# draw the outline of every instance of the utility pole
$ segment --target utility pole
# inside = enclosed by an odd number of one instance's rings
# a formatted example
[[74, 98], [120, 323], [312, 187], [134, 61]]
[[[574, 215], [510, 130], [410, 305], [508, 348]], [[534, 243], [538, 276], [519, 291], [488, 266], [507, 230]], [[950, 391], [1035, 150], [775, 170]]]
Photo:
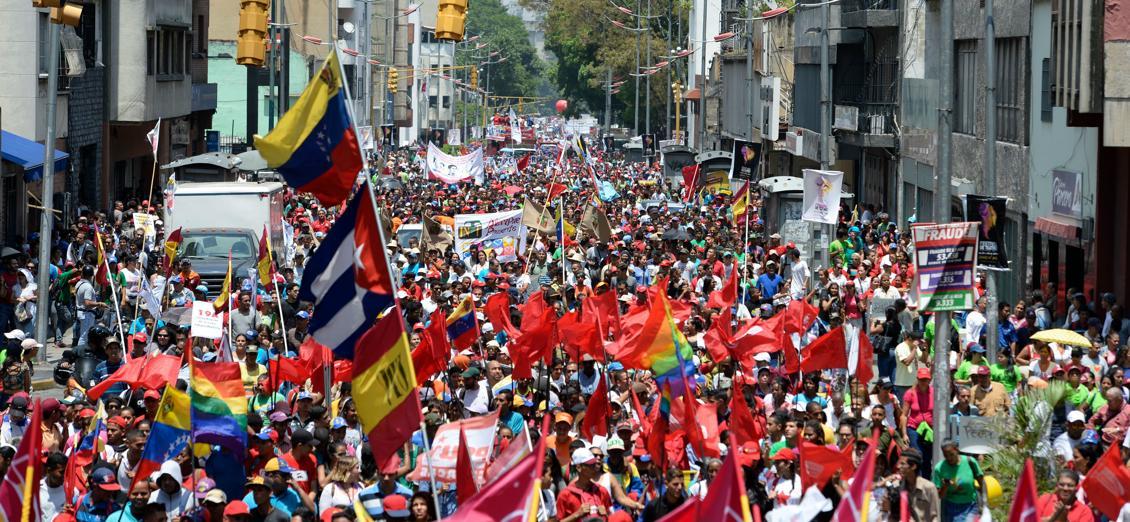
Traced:
[[[666, 49], [669, 54], [675, 54], [671, 52], [673, 4], [675, 0], [668, 0], [666, 34]], [[671, 133], [671, 102], [672, 100], [671, 91], [665, 89], [666, 93], [666, 116], [664, 122], [664, 131], [670, 140], [673, 136]], [[673, 62], [666, 70], [667, 76], [666, 85], [672, 85], [672, 72], [674, 68]]]
[[823, 2], [820, 7], [821, 13], [820, 50], [820, 80], [821, 102], [821, 138], [819, 158], [821, 170], [828, 170], [831, 164], [830, 141], [831, 130], [830, 125], [831, 120], [830, 113], [830, 89], [829, 42], [830, 8], [828, 2]]
[[[941, 225], [951, 222], [952, 132], [953, 80], [953, 0], [941, 0], [940, 63], [939, 79], [940, 79], [937, 158], [937, 175], [935, 179], [935, 221]], [[951, 385], [948, 359], [951, 331], [951, 312], [936, 312], [935, 317], [935, 331], [933, 385], [937, 394], [933, 410], [934, 426], [933, 463], [942, 462], [942, 445], [948, 438], [949, 401]]]
[[[985, 166], [985, 195], [995, 196], [997, 192], [996, 181], [996, 93], [995, 82], [996, 78], [995, 47], [995, 23], [993, 15], [993, 0], [986, 0], [984, 5], [986, 20], [985, 29], [986, 69], [985, 85], [986, 83]], [[995, 362], [999, 346], [998, 333], [998, 300], [995, 271], [986, 269], [986, 329], [986, 348], [990, 362]]]
[[[651, 73], [645, 79], [645, 132], [651, 134], [650, 121], [651, 106], [650, 103], [650, 83]], [[649, 68], [653, 65], [652, 60], [650, 31], [651, 27], [651, 14], [652, 0], [648, 0], [647, 5], [647, 15], [649, 34], [646, 44], [646, 62]], [[637, 69], [637, 74], [640, 72]]]
[[696, 81], [695, 84], [699, 89], [699, 112], [698, 116], [699, 124], [699, 142], [698, 146], [699, 152], [705, 151], [706, 131], [706, 72], [707, 56], [706, 52], [707, 40], [706, 36], [707, 28], [707, 20], [708, 0], [702, 0], [701, 12], [700, 55], [701, 60], [700, 69], [701, 81]]
[[267, 115], [267, 132], [274, 128], [276, 119], [275, 98], [275, 88], [276, 84], [275, 73], [276, 69], [275, 62], [277, 55], [275, 20], [277, 20], [277, 0], [272, 0], [270, 7], [270, 14], [267, 32], [268, 40], [267, 55], [268, 90], [266, 111]]
[[753, 141], [753, 131], [755, 127], [754, 116], [755, 91], [754, 82], [753, 49], [754, 45], [753, 32], [753, 19], [752, 8], [747, 14], [746, 26], [747, 60], [746, 80], [747, 96], [747, 117], [749, 121], [749, 132], [748, 136], [749, 140]]
[[638, 13], [641, 2], [637, 1], [636, 6], [637, 15], [635, 15], [636, 21], [636, 52], [635, 69], [633, 75], [635, 79], [634, 92], [634, 112], [633, 133], [634, 137], [639, 135], [639, 101], [640, 79], [639, 75], [640, 71], [640, 50], [641, 24], [641, 20]]
[[[41, 180], [41, 214], [37, 284], [41, 290], [39, 295], [46, 295], [46, 289], [50, 288], [50, 270], [53, 218], [54, 220], [53, 198], [55, 159], [56, 123], [58, 88], [58, 75], [60, 47], [60, 25], [56, 23], [48, 23], [48, 66], [46, 131], [43, 173]], [[35, 326], [35, 338], [42, 343], [47, 340], [49, 311], [47, 306], [41, 306]], [[47, 361], [47, 349], [40, 349], [37, 358], [41, 363]]]
[[604, 132], [608, 135], [611, 131], [610, 123], [611, 121], [611, 102], [612, 78], [612, 70], [609, 66], [606, 73], [605, 96]]

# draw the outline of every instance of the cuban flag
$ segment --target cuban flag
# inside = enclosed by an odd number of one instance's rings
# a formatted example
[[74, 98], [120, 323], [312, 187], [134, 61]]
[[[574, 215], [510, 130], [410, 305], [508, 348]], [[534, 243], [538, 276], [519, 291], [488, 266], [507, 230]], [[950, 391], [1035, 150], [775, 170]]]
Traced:
[[375, 211], [367, 186], [356, 191], [345, 210], [308, 261], [299, 294], [299, 299], [316, 303], [308, 330], [317, 342], [332, 349], [338, 357], [352, 360], [356, 343], [369, 328], [380, 312], [394, 304], [394, 289]]

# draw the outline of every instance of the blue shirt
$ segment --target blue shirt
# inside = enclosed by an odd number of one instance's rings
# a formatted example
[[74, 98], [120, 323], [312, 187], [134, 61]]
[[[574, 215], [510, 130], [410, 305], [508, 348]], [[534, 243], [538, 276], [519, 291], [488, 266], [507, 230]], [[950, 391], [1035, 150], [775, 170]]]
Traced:
[[[270, 498], [270, 502], [273, 507], [285, 513], [288, 518], [298, 507], [302, 505], [302, 500], [296, 491], [292, 488], [288, 487], [281, 496], [273, 492]], [[254, 510], [257, 506], [252, 493], [248, 493], [243, 499], [250, 510]]]
[[93, 496], [87, 493], [80, 496], [77, 503], [78, 508], [75, 515], [77, 522], [106, 522], [112, 513], [119, 510], [119, 506], [111, 500], [96, 504], [93, 500]]
[[588, 395], [595, 393], [601, 375], [600, 371], [594, 369], [594, 370], [591, 376], [585, 374], [584, 371], [579, 371], [573, 375], [571, 380], [577, 382], [583, 394]]
[[777, 294], [782, 280], [781, 276], [775, 273], [771, 274], [766, 274], [760, 275], [757, 281], [757, 285], [764, 297], [771, 297]]
[[1018, 341], [1018, 337], [1016, 329], [1009, 321], [1005, 320], [1006, 321], [1001, 321], [998, 327], [999, 331], [998, 339], [1000, 348], [1008, 348], [1010, 344]]
[[[107, 361], [102, 361], [96, 365], [92, 378], [96, 382], [101, 382], [105, 380], [124, 365], [124, 361], [119, 361], [118, 363], [112, 364]], [[125, 383], [116, 383], [106, 389], [104, 393], [107, 397], [118, 396], [128, 388]]]
[[407, 499], [411, 499], [414, 493], [412, 489], [399, 483], [394, 483], [394, 491], [386, 494], [380, 488], [380, 482], [361, 490], [358, 494], [358, 500], [371, 518], [376, 519], [383, 517], [384, 512], [382, 499], [386, 496], [394, 494], [398, 494], [403, 496]]

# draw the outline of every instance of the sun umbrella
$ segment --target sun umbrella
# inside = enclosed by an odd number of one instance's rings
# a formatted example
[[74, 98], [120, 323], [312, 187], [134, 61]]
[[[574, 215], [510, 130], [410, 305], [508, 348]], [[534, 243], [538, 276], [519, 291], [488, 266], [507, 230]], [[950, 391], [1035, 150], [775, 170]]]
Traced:
[[515, 185], [509, 185], [505, 187], [504, 186], [503, 191], [512, 196], [523, 191], [523, 188]]
[[19, 251], [13, 248], [9, 247], [3, 247], [0, 251], [0, 258], [4, 258], [19, 255], [20, 253]]
[[171, 307], [163, 312], [161, 317], [163, 321], [170, 324], [179, 325], [191, 324], [192, 308], [190, 307]]
[[1061, 345], [1088, 347], [1092, 345], [1091, 341], [1082, 335], [1073, 331], [1065, 329], [1052, 329], [1039, 332], [1029, 338], [1050, 343], [1054, 342]]

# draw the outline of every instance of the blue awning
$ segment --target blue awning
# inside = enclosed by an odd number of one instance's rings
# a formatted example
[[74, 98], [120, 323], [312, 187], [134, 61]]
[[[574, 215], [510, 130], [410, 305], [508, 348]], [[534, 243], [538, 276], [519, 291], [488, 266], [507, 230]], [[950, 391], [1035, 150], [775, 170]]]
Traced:
[[[17, 165], [23, 169], [25, 182], [33, 182], [38, 181], [42, 178], [45, 152], [44, 145], [7, 131], [0, 131], [0, 152], [3, 160]], [[66, 152], [55, 150], [55, 172], [59, 173], [66, 169], [69, 156]]]

